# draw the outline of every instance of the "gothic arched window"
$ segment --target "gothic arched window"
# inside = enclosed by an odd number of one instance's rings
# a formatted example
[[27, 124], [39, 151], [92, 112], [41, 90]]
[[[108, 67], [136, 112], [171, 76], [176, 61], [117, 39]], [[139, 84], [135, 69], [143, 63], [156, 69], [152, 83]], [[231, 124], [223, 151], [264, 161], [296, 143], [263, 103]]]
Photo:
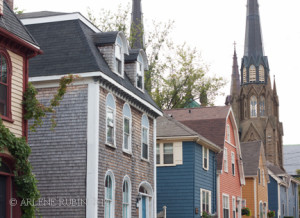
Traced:
[[249, 71], [249, 82], [255, 82], [256, 80], [256, 69], [254, 65], [251, 65]]
[[265, 80], [265, 71], [263, 66], [261, 64], [259, 67], [259, 80], [260, 82], [264, 82]]
[[251, 96], [250, 101], [250, 116], [253, 117], [257, 117], [257, 100], [256, 96]]
[[260, 110], [260, 116], [265, 116], [265, 100], [264, 96], [260, 96], [259, 106]]

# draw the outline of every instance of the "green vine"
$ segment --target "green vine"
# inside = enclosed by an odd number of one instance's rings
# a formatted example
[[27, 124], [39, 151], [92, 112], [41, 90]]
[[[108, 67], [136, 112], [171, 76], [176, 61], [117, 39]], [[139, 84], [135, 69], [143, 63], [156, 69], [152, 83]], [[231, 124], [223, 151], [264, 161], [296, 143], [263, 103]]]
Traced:
[[50, 113], [52, 114], [51, 119], [51, 128], [53, 131], [57, 124], [56, 121], [56, 112], [54, 108], [60, 105], [60, 102], [65, 94], [67, 89], [67, 86], [73, 82], [78, 76], [75, 76], [71, 74], [68, 75], [61, 78], [59, 83], [59, 87], [56, 94], [54, 96], [50, 101], [50, 106], [47, 107], [39, 102], [36, 97], [37, 93], [38, 93], [34, 86], [30, 83], [28, 83], [28, 87], [25, 92], [24, 95], [24, 99], [23, 103], [25, 111], [26, 111], [24, 117], [27, 120], [33, 119], [33, 124], [28, 128], [32, 131], [36, 131], [36, 127], [41, 126], [43, 122], [42, 119], [48, 115], [45, 113]]
[[[26, 199], [27, 202], [37, 202], [40, 196], [40, 194], [37, 188], [37, 181], [35, 177], [32, 173], [32, 166], [28, 160], [31, 150], [26, 141], [25, 138], [18, 138], [12, 133], [11, 133], [9, 129], [5, 127], [1, 119], [0, 120], [0, 151], [3, 152], [4, 148], [7, 148], [10, 153], [15, 159], [14, 182], [15, 180], [16, 190], [17, 195], [21, 200]], [[22, 218], [31, 218], [35, 217], [36, 209], [33, 203], [31, 204], [21, 204], [21, 208], [23, 213]]]

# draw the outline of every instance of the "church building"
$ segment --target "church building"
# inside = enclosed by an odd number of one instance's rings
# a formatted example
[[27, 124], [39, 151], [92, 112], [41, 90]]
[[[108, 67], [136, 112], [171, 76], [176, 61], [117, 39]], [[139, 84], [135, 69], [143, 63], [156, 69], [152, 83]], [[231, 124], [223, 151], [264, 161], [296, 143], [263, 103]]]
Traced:
[[266, 160], [278, 166], [283, 167], [282, 139], [283, 133], [283, 126], [279, 119], [279, 103], [275, 81], [275, 77], [272, 88], [268, 58], [264, 52], [260, 20], [258, 0], [247, 0], [247, 7], [246, 30], [245, 36], [244, 55], [242, 59], [240, 71], [241, 75], [239, 73], [236, 51], [234, 51], [233, 61], [233, 65], [230, 96], [226, 97], [226, 105], [231, 105], [233, 109], [239, 129], [241, 142], [256, 141], [262, 141], [264, 145]]

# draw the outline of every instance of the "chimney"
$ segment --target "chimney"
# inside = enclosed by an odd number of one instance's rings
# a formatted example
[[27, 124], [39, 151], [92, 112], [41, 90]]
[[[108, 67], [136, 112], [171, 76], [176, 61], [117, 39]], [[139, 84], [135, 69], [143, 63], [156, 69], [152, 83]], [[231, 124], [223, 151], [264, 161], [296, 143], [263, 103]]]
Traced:
[[11, 9], [13, 12], [14, 6], [14, 0], [4, 0], [6, 1], [8, 5]]

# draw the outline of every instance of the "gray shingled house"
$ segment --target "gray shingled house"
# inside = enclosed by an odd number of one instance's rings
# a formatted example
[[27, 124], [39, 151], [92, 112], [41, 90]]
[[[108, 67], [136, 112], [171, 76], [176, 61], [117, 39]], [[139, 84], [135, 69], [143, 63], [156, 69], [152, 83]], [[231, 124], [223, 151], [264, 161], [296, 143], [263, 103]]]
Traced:
[[30, 61], [30, 80], [38, 90], [38, 97], [41, 102], [47, 104], [57, 89], [59, 79], [68, 74], [76, 74], [81, 76], [68, 90], [57, 110], [57, 126], [54, 132], [50, 131], [50, 119], [46, 118], [42, 127], [38, 128], [37, 132], [29, 134], [29, 143], [32, 149], [31, 162], [38, 181], [38, 187], [41, 193], [40, 211], [43, 217], [85, 217], [89, 218], [102, 217], [154, 217], [156, 210], [155, 158], [156, 132], [156, 118], [163, 114], [144, 89], [144, 72], [147, 68], [147, 59], [143, 49], [130, 49], [127, 40], [122, 32], [101, 32], [79, 13], [36, 12], [21, 14], [21, 20], [36, 39], [44, 52], [42, 56]]

